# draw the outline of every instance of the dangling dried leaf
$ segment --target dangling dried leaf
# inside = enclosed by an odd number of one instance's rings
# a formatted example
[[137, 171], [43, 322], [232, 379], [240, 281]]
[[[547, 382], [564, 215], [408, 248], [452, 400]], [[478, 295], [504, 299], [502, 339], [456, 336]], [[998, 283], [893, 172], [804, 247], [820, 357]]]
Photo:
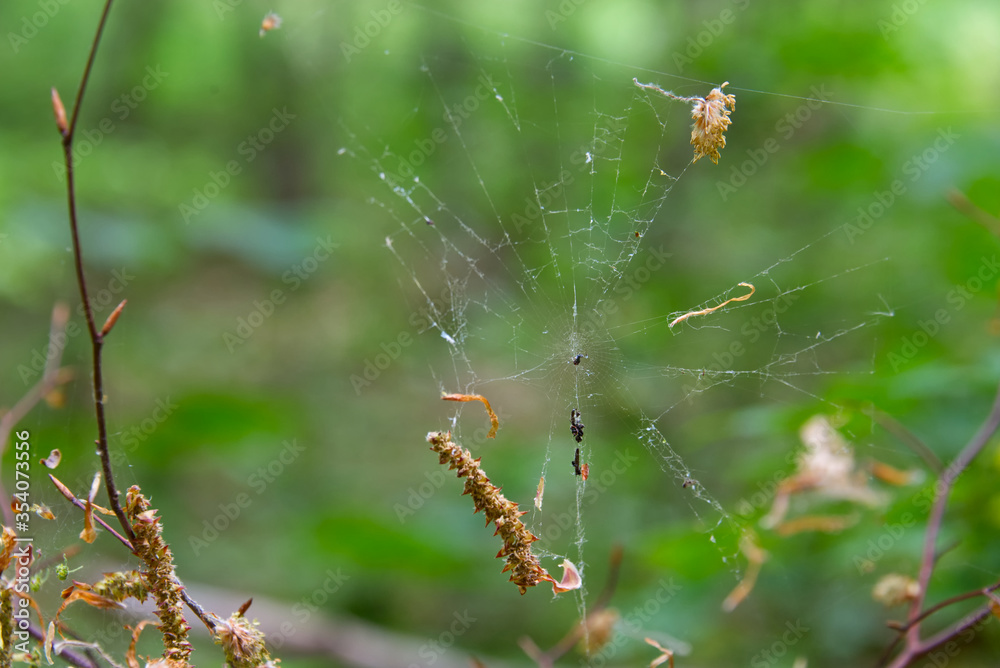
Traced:
[[544, 477], [541, 477], [539, 481], [536, 493], [534, 500], [534, 505], [539, 511], [542, 510], [544, 487], [545, 482]]
[[78, 601], [82, 601], [93, 607], [101, 609], [124, 609], [125, 607], [122, 603], [96, 593], [85, 583], [76, 583], [63, 591], [62, 595], [65, 600], [58, 610], [55, 619], [58, 620], [62, 612], [72, 603]]
[[710, 92], [706, 97], [687, 97], [679, 96], [654, 84], [645, 84], [633, 79], [635, 85], [642, 89], [651, 90], [671, 99], [691, 103], [693, 123], [690, 143], [694, 146], [694, 162], [707, 155], [713, 163], [718, 164], [719, 150], [726, 145], [725, 133], [731, 123], [730, 113], [735, 110], [735, 95], [722, 93], [722, 89], [730, 82], [724, 83]]
[[40, 460], [40, 463], [50, 470], [56, 468], [59, 464], [61, 460], [61, 453], [59, 449], [53, 449], [50, 453], [47, 458]]
[[730, 113], [735, 110], [735, 96], [731, 94], [723, 94], [722, 90], [729, 82], [725, 82], [718, 88], [713, 89], [704, 99], [698, 98], [692, 110], [693, 125], [690, 143], [694, 146], [694, 162], [705, 156], [709, 157], [715, 165], [720, 158], [719, 149], [725, 147], [726, 141], [724, 134], [731, 123]]
[[557, 583], [553, 581], [553, 588], [554, 594], [557, 594], [572, 590], [579, 589], [582, 585], [582, 578], [576, 566], [568, 559], [564, 559], [561, 565], [564, 570], [563, 578]]
[[915, 599], [919, 593], [920, 589], [919, 584], [911, 577], [899, 574], [892, 573], [884, 576], [877, 582], [872, 592], [872, 598], [887, 607], [893, 607], [907, 603]]
[[488, 400], [483, 396], [478, 394], [474, 395], [453, 393], [449, 394], [442, 394], [442, 400], [462, 402], [479, 401], [483, 403], [487, 411], [491, 421], [491, 430], [487, 433], [487, 438], [495, 438], [497, 432], [499, 427], [499, 421]]

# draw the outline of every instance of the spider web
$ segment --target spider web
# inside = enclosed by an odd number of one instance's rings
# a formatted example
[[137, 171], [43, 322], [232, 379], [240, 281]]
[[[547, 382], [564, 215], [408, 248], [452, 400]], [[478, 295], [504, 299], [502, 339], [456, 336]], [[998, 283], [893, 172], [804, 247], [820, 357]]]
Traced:
[[[541, 540], [534, 547], [542, 557], [568, 558], [580, 568], [586, 586], [576, 593], [580, 617], [586, 618], [587, 492], [611, 466], [622, 444], [640, 444], [645, 453], [640, 465], [656, 464], [736, 580], [742, 577], [738, 544], [746, 523], [701, 480], [704, 455], [693, 455], [670, 435], [702, 398], [720, 391], [752, 405], [762, 401], [827, 403], [819, 393], [826, 376], [843, 372], [835, 366], [837, 342], [863, 332], [891, 310], [882, 299], [852, 321], [817, 321], [810, 307], [808, 330], [794, 312], [824, 288], [870, 270], [873, 262], [829, 264], [844, 234], [836, 225], [799, 244], [795, 233], [775, 248], [775, 258], [749, 271], [698, 275], [693, 285], [677, 273], [691, 264], [670, 242], [670, 232], [694, 223], [674, 204], [689, 181], [704, 189], [694, 172], [726, 169], [726, 148], [718, 168], [705, 160], [694, 165], [690, 145], [690, 106], [635, 87], [632, 78], [680, 87], [679, 95], [705, 95], [717, 85], [620, 65], [559, 48], [477, 30], [473, 61], [424, 55], [419, 66], [424, 91], [412, 115], [428, 129], [424, 139], [405, 144], [383, 139], [383, 131], [359, 121], [341, 123], [347, 139], [340, 153], [371, 173], [371, 203], [391, 224], [383, 243], [401, 271], [403, 293], [412, 303], [418, 332], [434, 336], [441, 355], [431, 361], [429, 376], [441, 393], [460, 392], [487, 396], [501, 415], [500, 443], [508, 426], [536, 435], [538, 477], [546, 480], [546, 495], [557, 485], [574, 485], [572, 538], [567, 546], [544, 541], [549, 514], [532, 506], [524, 521]], [[470, 447], [483, 442], [483, 410], [477, 405], [456, 407], [449, 425], [457, 443]], [[750, 291], [739, 283], [752, 284], [753, 297], [670, 326], [682, 314], [714, 307]], [[683, 282], [702, 299], [696, 304], [672, 293], [671, 284]], [[571, 411], [579, 411], [586, 432], [578, 444], [571, 431]], [[591, 478], [574, 475], [571, 463], [577, 446]], [[820, 274], [803, 281], [803, 266], [821, 266]], [[870, 373], [871, 362], [863, 360], [855, 372]]]

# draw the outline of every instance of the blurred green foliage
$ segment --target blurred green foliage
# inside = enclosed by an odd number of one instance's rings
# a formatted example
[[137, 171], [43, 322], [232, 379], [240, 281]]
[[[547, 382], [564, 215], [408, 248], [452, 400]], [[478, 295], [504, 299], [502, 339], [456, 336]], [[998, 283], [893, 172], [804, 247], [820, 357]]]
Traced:
[[[720, 385], [681, 404], [689, 378], [643, 375], [644, 365], [701, 368], [732, 338], [728, 330], [699, 329], [674, 338], [660, 325], [619, 341], [631, 392], [643, 412], [666, 416], [657, 425], [703, 484], [737, 520], [753, 528], [769, 503], [742, 519], [736, 509], [791, 465], [800, 426], [814, 413], [838, 414], [861, 462], [875, 458], [902, 468], [921, 468], [920, 458], [860, 412], [871, 402], [918, 434], [947, 462], [986, 416], [999, 372], [997, 275], [989, 272], [1000, 240], [947, 203], [952, 187], [992, 215], [1000, 214], [1000, 10], [992, 2], [896, 3], [596, 2], [393, 4], [301, 1], [280, 6], [219, 0], [192, 5], [120, 2], [114, 7], [80, 119], [78, 193], [88, 277], [105, 316], [122, 297], [130, 300], [105, 349], [106, 390], [120, 487], [138, 483], [160, 510], [183, 579], [289, 605], [294, 625], [331, 568], [349, 579], [316, 607], [322, 615], [354, 617], [418, 643], [438, 639], [463, 610], [477, 620], [445, 654], [406, 656], [409, 665], [460, 664], [470, 652], [526, 666], [519, 636], [550, 647], [577, 622], [573, 595], [516, 594], [491, 552], [498, 547], [449, 472], [443, 481], [422, 439], [454, 413], [437, 398], [453, 361], [437, 331], [413, 329], [425, 300], [384, 242], [414, 215], [387, 192], [373, 165], [407, 154], [441, 128], [448, 137], [415, 171], [452, 212], [493, 242], [539, 183], [554, 183], [572, 151], [593, 141], [596, 124], [615, 116], [628, 122], [617, 180], [569, 189], [577, 208], [636, 196], [655, 163], [679, 179], [641, 242], [670, 251], [668, 266], [623, 307], [623, 323], [642, 323], [690, 308], [771, 266], [772, 293], [804, 287], [794, 304], [739, 364], [757, 370], [814, 338], [866, 324], [798, 362], [808, 372], [792, 389], [758, 376]], [[838, 534], [759, 535], [771, 555], [751, 596], [731, 614], [719, 609], [746, 563], [722, 563], [734, 547], [712, 547], [685, 491], [616, 419], [614, 405], [589, 426], [588, 439], [608, 428], [593, 456], [595, 472], [626, 450], [640, 460], [583, 512], [588, 603], [602, 590], [612, 545], [625, 547], [621, 578], [612, 603], [624, 615], [647, 604], [663, 579], [681, 585], [678, 594], [641, 623], [610, 663], [631, 666], [654, 658], [640, 638], [665, 632], [693, 646], [677, 666], [790, 665], [799, 654], [813, 667], [872, 664], [892, 636], [883, 623], [904, 613], [882, 609], [869, 595], [879, 574], [917, 572], [926, 514], [914, 500], [929, 484], [893, 489], [893, 502]], [[49, 87], [71, 102], [98, 17], [95, 3], [16, 1], [0, 5], [4, 33], [0, 181], [1, 406], [12, 406], [34, 381], [54, 301], [76, 302], [58, 142], [50, 110]], [[997, 581], [1000, 498], [995, 483], [1000, 457], [994, 442], [960, 480], [949, 507], [930, 602]], [[551, 434], [566, 431], [565, 411], [544, 409], [545, 387], [485, 386], [504, 423], [497, 441], [471, 447], [508, 496], [529, 508]], [[67, 344], [63, 362], [75, 370], [62, 408], [39, 406], [24, 422], [39, 458], [57, 446], [65, 454], [59, 476], [81, 494], [96, 469], [87, 341], [77, 335]], [[694, 96], [728, 80], [738, 102], [720, 164], [689, 165], [687, 108], [637, 101], [632, 77]], [[468, 347], [483, 379], [504, 376], [510, 323], [484, 318]], [[474, 94], [483, 73], [496, 77], [506, 106], [488, 98], [456, 137], [443, 109]], [[52, 552], [75, 541], [79, 516], [38, 479], [35, 490], [60, 516], [43, 543]], [[575, 514], [567, 445], [553, 454], [546, 508]], [[120, 546], [104, 536], [72, 560], [92, 579], [125, 559]], [[854, 563], [906, 512], [919, 518], [866, 575]], [[1000, 640], [994, 623], [961, 650], [958, 666], [994, 666]], [[898, 178], [906, 188], [861, 237], [843, 231]], [[350, 378], [405, 333], [400, 356], [360, 393]], [[500, 294], [519, 291], [511, 255], [482, 259]], [[430, 252], [405, 258], [438, 295], [446, 278]], [[214, 541], [205, 527], [242, 493], [251, 501]], [[809, 631], [773, 663], [762, 655], [796, 620]], [[278, 649], [287, 668], [340, 663]], [[526, 236], [526, 264], [541, 267], [551, 246]], [[411, 518], [397, 511], [425, 483], [435, 489]], [[958, 136], [935, 159], [914, 163], [944, 132]], [[574, 527], [543, 548], [574, 556]], [[471, 435], [485, 417], [475, 405], [461, 413], [464, 433]], [[284, 24], [261, 39], [258, 23], [273, 8]], [[919, 334], [942, 308], [948, 319], [920, 346]], [[293, 117], [257, 149], [276, 113]], [[720, 197], [720, 183], [737, 183], [741, 168], [747, 184]], [[288, 441], [305, 448], [288, 462], [279, 458]], [[778, 150], [743, 168], [772, 139]], [[80, 608], [69, 619], [84, 629], [92, 622]], [[158, 400], [177, 407], [152, 421]], [[327, 259], [316, 254], [324, 240], [337, 246]], [[203, 642], [194, 660], [217, 655]], [[738, 316], [718, 323], [739, 330]], [[809, 104], [821, 91], [831, 104]], [[158, 652], [147, 630], [145, 652]]]

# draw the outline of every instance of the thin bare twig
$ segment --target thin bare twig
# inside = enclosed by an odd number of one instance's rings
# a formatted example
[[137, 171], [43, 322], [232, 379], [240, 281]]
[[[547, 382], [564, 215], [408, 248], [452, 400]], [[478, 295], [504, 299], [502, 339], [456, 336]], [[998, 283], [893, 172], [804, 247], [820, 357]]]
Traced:
[[872, 405], [868, 405], [863, 410], [866, 414], [892, 435], [909, 447], [922, 458], [935, 474], [940, 475], [944, 468], [943, 464], [934, 452], [917, 436], [901, 423], [891, 416]]
[[947, 197], [948, 201], [954, 208], [982, 226], [996, 236], [1000, 237], [1000, 219], [988, 213], [976, 205], [957, 189], [953, 189], [948, 192]]
[[[0, 456], [6, 449], [9, 436], [13, 429], [41, 399], [47, 395], [59, 384], [60, 378], [59, 373], [63, 347], [55, 345], [55, 341], [64, 333], [69, 317], [69, 309], [67, 305], [60, 302], [53, 307], [47, 351], [54, 349], [54, 353], [48, 354], [42, 377], [12, 408], [0, 417]], [[5, 524], [11, 527], [14, 523], [11, 506], [5, 503], [3, 509]], [[0, 482], [0, 498], [9, 499]]]
[[[72, 145], [86, 89], [113, 0], [106, 0], [75, 100], [68, 128], [61, 129], [64, 158], [66, 169], [68, 205], [76, 276], [92, 346], [93, 363], [92, 367], [95, 410], [98, 429], [97, 449], [101, 464], [110, 507], [117, 517], [131, 544], [135, 537], [130, 523], [119, 501], [119, 493], [115, 485], [108, 448], [108, 439], [104, 405], [104, 395], [101, 357], [104, 337], [96, 325], [84, 274], [75, 192]], [[57, 119], [60, 112], [57, 107]]]
[[215, 631], [216, 623], [212, 614], [205, 611], [203, 607], [196, 602], [185, 590], [181, 590], [181, 597], [185, 603], [205, 625], [211, 633]]
[[[71, 665], [80, 668], [97, 668], [98, 664], [89, 658], [65, 647], [55, 650], [56, 655]], [[40, 642], [44, 642], [45, 638], [45, 632], [33, 623], [29, 625], [28, 631], [31, 636]]]
[[[86, 510], [86, 503], [78, 498], [53, 476], [50, 473], [49, 476], [58, 491], [74, 505], [82, 510]], [[132, 552], [134, 552], [133, 545], [130, 540], [122, 536], [103, 520], [100, 516], [95, 513], [93, 519], [122, 543], [126, 547]]]

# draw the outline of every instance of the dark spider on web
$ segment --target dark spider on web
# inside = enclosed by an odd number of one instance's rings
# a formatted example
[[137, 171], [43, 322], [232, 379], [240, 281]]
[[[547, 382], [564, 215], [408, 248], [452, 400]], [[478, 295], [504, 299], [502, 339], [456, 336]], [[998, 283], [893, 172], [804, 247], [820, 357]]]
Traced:
[[582, 475], [582, 470], [580, 464], [580, 450], [581, 449], [577, 448], [575, 454], [575, 459], [571, 462], [575, 470], [575, 474], [578, 476]]
[[578, 354], [573, 358], [572, 363], [575, 365], [579, 365], [581, 362], [585, 357], [586, 356], [582, 354]]
[[571, 409], [571, 432], [577, 443], [581, 443], [584, 435], [584, 429], [585, 425], [579, 421], [581, 414], [577, 409]]

